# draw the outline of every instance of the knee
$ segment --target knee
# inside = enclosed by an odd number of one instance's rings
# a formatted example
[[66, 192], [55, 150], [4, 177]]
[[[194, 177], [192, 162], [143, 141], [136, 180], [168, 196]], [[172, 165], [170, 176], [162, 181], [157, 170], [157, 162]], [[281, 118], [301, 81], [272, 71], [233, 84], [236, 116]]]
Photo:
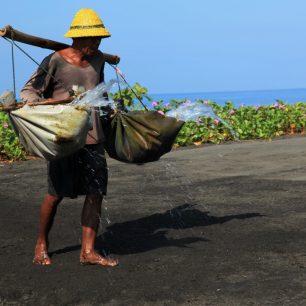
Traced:
[[88, 194], [90, 195], [86, 195], [86, 202], [88, 202], [92, 204], [93, 205], [100, 206], [102, 204], [103, 196], [102, 194]]
[[44, 203], [46, 203], [48, 206], [57, 207], [60, 202], [61, 202], [62, 198], [63, 197], [59, 197], [51, 195], [47, 193], [45, 196]]

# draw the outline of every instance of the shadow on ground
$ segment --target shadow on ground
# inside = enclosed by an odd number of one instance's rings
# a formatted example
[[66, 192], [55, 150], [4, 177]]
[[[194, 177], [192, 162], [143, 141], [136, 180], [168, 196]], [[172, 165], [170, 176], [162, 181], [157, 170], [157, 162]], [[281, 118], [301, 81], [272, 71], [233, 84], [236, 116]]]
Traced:
[[[174, 246], [181, 248], [186, 248], [191, 244], [197, 242], [204, 242], [209, 241], [202, 237], [190, 237], [178, 238], [166, 237], [170, 229], [177, 230], [190, 229], [196, 227], [206, 226], [225, 223], [234, 219], [245, 219], [257, 217], [263, 217], [263, 215], [258, 213], [248, 213], [224, 216], [218, 217], [209, 215], [209, 212], [199, 210], [190, 204], [184, 204], [164, 212], [154, 214], [134, 220], [120, 223], [116, 223], [107, 227], [105, 232], [97, 238], [96, 245], [96, 249], [105, 255], [109, 253], [120, 255], [146, 252], [155, 249]], [[81, 249], [79, 243], [78, 245], [70, 246], [54, 251], [49, 255], [65, 253]]]

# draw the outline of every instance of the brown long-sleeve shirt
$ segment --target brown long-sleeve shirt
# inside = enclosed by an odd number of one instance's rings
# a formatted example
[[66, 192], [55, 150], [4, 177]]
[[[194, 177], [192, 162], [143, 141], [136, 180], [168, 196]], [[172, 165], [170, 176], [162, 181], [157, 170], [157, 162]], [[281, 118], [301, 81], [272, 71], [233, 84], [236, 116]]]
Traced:
[[[44, 59], [35, 73], [30, 78], [22, 89], [20, 95], [23, 101], [30, 102], [44, 100], [50, 98], [59, 100], [68, 98], [73, 86], [84, 87], [85, 91], [93, 88], [99, 83], [104, 81], [104, 67], [105, 63], [103, 53], [97, 50], [97, 53], [88, 60], [90, 65], [86, 67], [81, 67], [70, 64], [57, 52], [51, 54]], [[101, 122], [100, 123], [98, 112], [92, 111], [92, 119], [93, 129], [87, 134], [86, 144], [94, 144], [102, 142], [104, 138]]]

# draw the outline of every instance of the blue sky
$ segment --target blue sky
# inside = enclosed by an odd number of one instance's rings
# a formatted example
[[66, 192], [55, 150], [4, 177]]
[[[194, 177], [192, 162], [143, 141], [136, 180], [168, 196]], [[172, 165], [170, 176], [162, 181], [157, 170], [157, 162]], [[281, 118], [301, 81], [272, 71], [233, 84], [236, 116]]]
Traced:
[[[46, 1], [23, 1], [11, 0], [3, 2], [0, 13], [1, 28], [8, 24], [27, 33], [69, 43], [70, 39], [62, 37], [69, 27], [75, 12], [82, 7], [89, 7], [97, 11], [106, 26], [112, 34], [111, 38], [103, 40], [100, 49], [109, 53], [119, 54], [122, 60], [119, 66], [131, 84], [138, 82], [149, 89], [149, 93], [175, 93], [240, 90], [296, 88], [306, 88], [306, 25], [305, 20], [306, 0], [216, 0], [212, 1], [200, 0], [157, 0], [153, 1], [129, 0]], [[0, 93], [7, 89], [12, 90], [11, 47], [4, 39], [0, 39]], [[15, 51], [17, 92], [37, 66], [17, 50]], [[50, 51], [20, 44], [33, 57], [40, 62]], [[109, 67], [106, 71], [106, 80], [114, 78], [113, 72]]]

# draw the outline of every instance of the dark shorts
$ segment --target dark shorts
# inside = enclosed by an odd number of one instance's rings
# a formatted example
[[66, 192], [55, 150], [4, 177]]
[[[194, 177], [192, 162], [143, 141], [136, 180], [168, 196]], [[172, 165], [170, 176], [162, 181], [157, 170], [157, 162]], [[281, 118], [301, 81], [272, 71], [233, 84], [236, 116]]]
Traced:
[[102, 144], [87, 145], [83, 148], [74, 154], [58, 160], [52, 161], [48, 163], [48, 193], [54, 196], [75, 198], [79, 195], [98, 194], [106, 194], [107, 190], [108, 172], [103, 142]]

